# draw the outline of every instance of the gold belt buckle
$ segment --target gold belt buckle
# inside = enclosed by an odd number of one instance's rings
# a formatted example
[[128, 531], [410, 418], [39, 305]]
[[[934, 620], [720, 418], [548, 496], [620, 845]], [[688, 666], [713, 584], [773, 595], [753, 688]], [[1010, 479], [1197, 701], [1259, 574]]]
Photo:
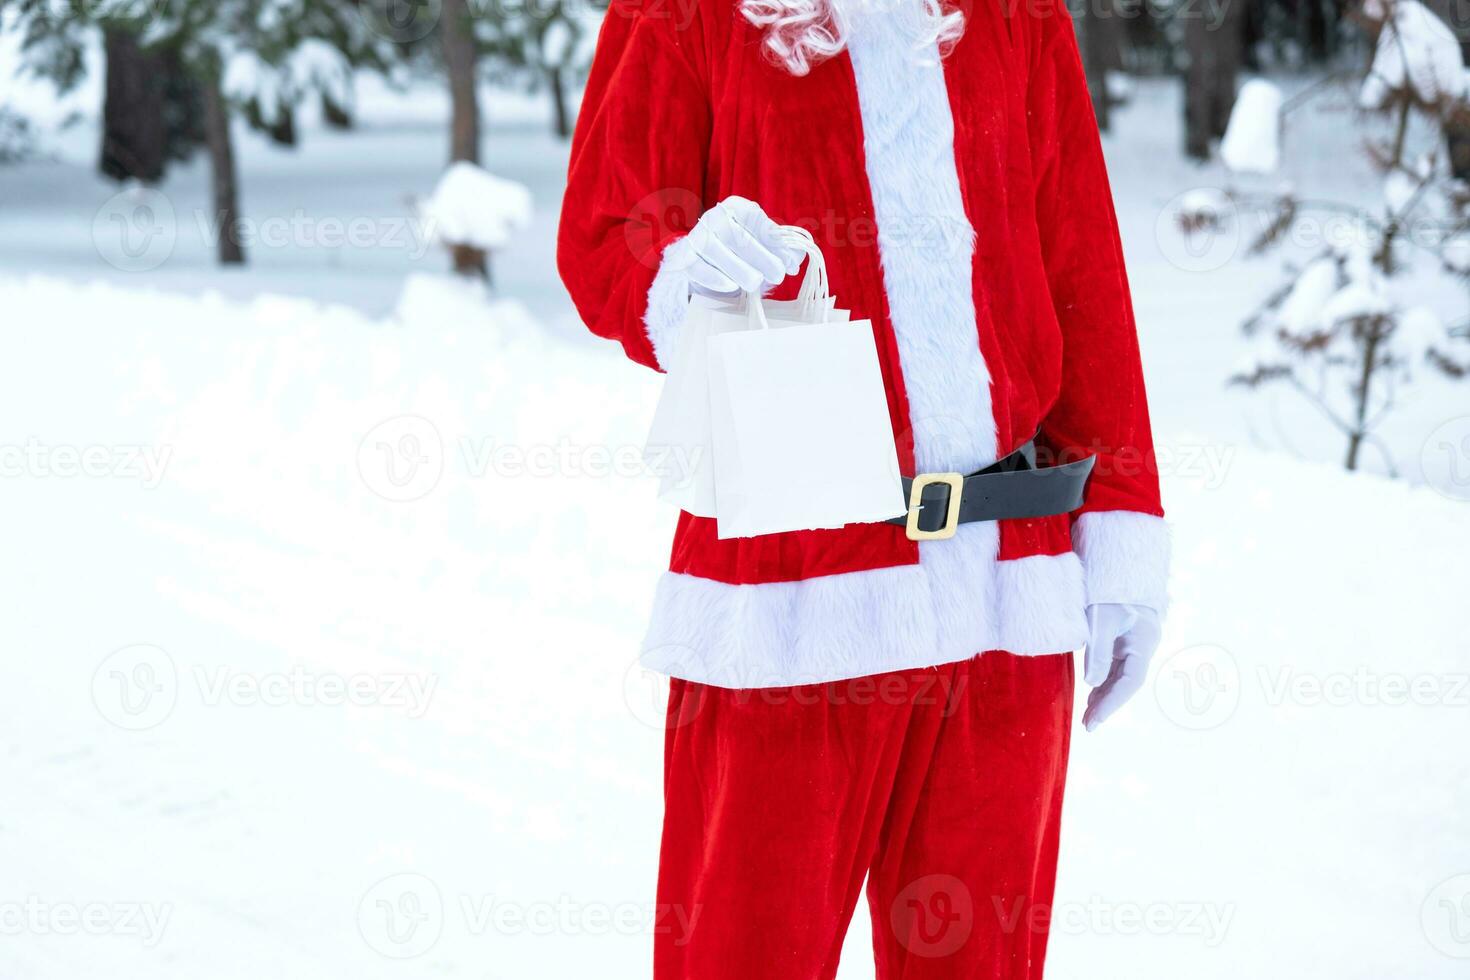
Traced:
[[[912, 481], [906, 525], [906, 537], [912, 541], [949, 539], [955, 535], [958, 526], [964, 479], [963, 474], [950, 473], [917, 474]], [[947, 484], [950, 488], [945, 524], [939, 529], [932, 531], [919, 530], [918, 521], [922, 508], [923, 490], [931, 484]]]

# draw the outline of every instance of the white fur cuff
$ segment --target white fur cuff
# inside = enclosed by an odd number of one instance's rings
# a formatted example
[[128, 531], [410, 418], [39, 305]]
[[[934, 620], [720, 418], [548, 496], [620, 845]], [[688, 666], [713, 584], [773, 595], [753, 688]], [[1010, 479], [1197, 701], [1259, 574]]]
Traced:
[[1167, 607], [1167, 587], [1171, 547], [1168, 526], [1161, 517], [1128, 511], [1099, 511], [1084, 513], [1072, 527], [1073, 547], [1083, 563], [1088, 604], [1125, 603], [1147, 606], [1162, 614]]
[[690, 297], [690, 282], [688, 271], [693, 261], [692, 249], [688, 244], [688, 237], [682, 237], [669, 244], [663, 251], [659, 268], [649, 290], [644, 322], [658, 365], [666, 372], [673, 363], [678, 336], [687, 314]]

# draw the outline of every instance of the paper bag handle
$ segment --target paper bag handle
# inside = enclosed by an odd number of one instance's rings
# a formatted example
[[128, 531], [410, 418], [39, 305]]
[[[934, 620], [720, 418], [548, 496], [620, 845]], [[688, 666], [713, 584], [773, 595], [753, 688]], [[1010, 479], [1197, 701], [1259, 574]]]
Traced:
[[747, 316], [752, 326], [759, 329], [768, 329], [770, 325], [764, 309], [762, 298], [759, 293], [744, 293]]
[[[809, 306], [830, 297], [829, 284], [824, 256], [811, 233], [800, 226], [789, 225], [781, 227], [782, 241], [804, 252], [808, 257], [808, 266], [798, 293], [798, 299]], [[826, 310], [823, 306], [823, 319], [825, 320]]]
[[[802, 251], [808, 256], [807, 269], [798, 292], [797, 300], [809, 311], [814, 307], [820, 309], [820, 322], [825, 323], [830, 313], [830, 307], [825, 301], [830, 298], [830, 288], [824, 256], [811, 233], [800, 226], [781, 226], [781, 241]], [[761, 295], [757, 293], [745, 293], [746, 311], [752, 325], [760, 329], [768, 329], [769, 322], [764, 310]]]
[[[813, 307], [820, 309], [820, 321], [826, 323], [831, 308], [826, 300], [830, 298], [830, 288], [824, 256], [811, 233], [799, 225], [781, 226], [781, 241], [805, 253], [808, 258], [807, 269], [798, 292], [797, 300], [809, 314]], [[745, 297], [747, 312], [753, 324], [763, 329], [769, 326], [759, 294], [747, 293]]]

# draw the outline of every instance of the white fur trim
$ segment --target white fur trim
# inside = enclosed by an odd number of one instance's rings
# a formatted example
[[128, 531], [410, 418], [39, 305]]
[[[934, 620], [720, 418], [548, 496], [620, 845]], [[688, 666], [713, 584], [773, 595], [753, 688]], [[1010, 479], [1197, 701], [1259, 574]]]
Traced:
[[990, 393], [990, 375], [980, 350], [973, 287], [974, 232], [965, 211], [955, 157], [953, 120], [939, 51], [933, 43], [918, 49], [903, 40], [913, 35], [904, 19], [918, 16], [916, 4], [879, 6], [853, 24], [848, 42], [864, 132], [864, 148], [885, 287], [905, 385], [918, 470], [972, 472], [997, 460], [997, 438]]
[[690, 281], [687, 271], [693, 263], [692, 249], [688, 244], [688, 237], [681, 237], [665, 247], [661, 257], [660, 265], [649, 290], [644, 322], [657, 362], [665, 371], [673, 361], [678, 335], [686, 317], [690, 298]]
[[1086, 640], [1082, 570], [1074, 554], [995, 561], [999, 529], [994, 523], [964, 524], [952, 540], [921, 543], [921, 563], [788, 582], [736, 585], [670, 572], [659, 583], [652, 623], [644, 642], [641, 663], [651, 670], [720, 687], [753, 688], [797, 685], [956, 662], [998, 648], [1018, 654], [1050, 654], [1078, 649]]
[[1166, 611], [1171, 544], [1167, 525], [1161, 517], [1132, 511], [1098, 511], [1085, 513], [1072, 525], [1073, 548], [1081, 559], [1084, 568], [1088, 603], [1127, 603], [1147, 606], [1162, 614]]

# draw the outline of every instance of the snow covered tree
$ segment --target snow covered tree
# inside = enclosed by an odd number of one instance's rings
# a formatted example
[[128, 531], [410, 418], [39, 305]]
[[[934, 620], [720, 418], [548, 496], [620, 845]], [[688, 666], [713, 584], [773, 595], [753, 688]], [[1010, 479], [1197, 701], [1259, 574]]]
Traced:
[[[1382, 19], [1375, 55], [1358, 93], [1361, 110], [1391, 120], [1391, 137], [1368, 143], [1370, 159], [1385, 181], [1381, 206], [1305, 198], [1291, 189], [1263, 198], [1232, 190], [1222, 202], [1199, 198], [1180, 215], [1186, 227], [1201, 228], [1244, 205], [1266, 215], [1264, 230], [1250, 249], [1255, 254], [1288, 240], [1298, 224], [1314, 213], [1344, 217], [1357, 234], [1326, 246], [1275, 290], [1243, 326], [1255, 347], [1233, 382], [1247, 387], [1287, 384], [1313, 404], [1346, 437], [1346, 469], [1357, 469], [1364, 445], [1376, 445], [1392, 472], [1393, 462], [1374, 436], [1375, 428], [1394, 407], [1397, 390], [1421, 372], [1432, 371], [1459, 378], [1470, 372], [1470, 355], [1460, 330], [1423, 302], [1406, 280], [1425, 265], [1470, 282], [1470, 191], [1452, 176], [1440, 152], [1417, 153], [1410, 144], [1410, 122], [1417, 116], [1434, 123], [1466, 108], [1466, 78], [1458, 44], [1447, 27], [1417, 0], [1371, 0], [1365, 12]], [[1283, 100], [1268, 82], [1255, 81], [1243, 90], [1221, 147], [1223, 159], [1234, 172], [1275, 170]], [[1285, 108], [1286, 113], [1306, 102], [1301, 99]]]
[[36, 150], [36, 138], [33, 126], [29, 120], [18, 112], [0, 104], [0, 165], [23, 161], [33, 156]]
[[[533, 0], [490, 5], [469, 0], [443, 0], [438, 22], [440, 47], [451, 100], [449, 176], [470, 173], [458, 164], [481, 164], [482, 119], [477, 86], [485, 77], [513, 84], [527, 79], [531, 87], [549, 89], [553, 101], [555, 130], [562, 138], [570, 135], [572, 120], [568, 96], [569, 86], [590, 61], [590, 45], [584, 42], [595, 34], [595, 26], [563, 0]], [[465, 242], [449, 242], [456, 272], [489, 279], [488, 249]]]
[[589, 67], [601, 15], [578, 3], [565, 0], [540, 0], [505, 11], [497, 20], [485, 24], [479, 37], [490, 60], [490, 73], [493, 78], [547, 93], [552, 103], [554, 133], [563, 140], [570, 137], [574, 120], [570, 103], [571, 90], [582, 78]]
[[[295, 140], [294, 116], [298, 108], [310, 101], [318, 101], [328, 122], [342, 127], [350, 123], [354, 107], [353, 71], [358, 66], [387, 71], [398, 58], [398, 49], [389, 40], [372, 31], [349, 0], [243, 0], [246, 15], [234, 20], [235, 44], [225, 46], [223, 87], [232, 104], [241, 107], [252, 125], [271, 134], [276, 141], [291, 146]], [[219, 8], [217, 0], [208, 6]]]
[[65, 4], [59, 5], [51, 0], [0, 0], [0, 25], [18, 34], [24, 62], [22, 67], [34, 75], [52, 81], [63, 91], [69, 91], [83, 78], [86, 69], [85, 46], [88, 36], [85, 19], [70, 12]]
[[583, 21], [567, 15], [562, 4], [557, 4], [551, 16], [539, 25], [534, 35], [536, 43], [529, 53], [533, 56], [529, 60], [544, 76], [553, 107], [553, 128], [557, 137], [564, 140], [571, 138], [574, 121], [569, 103], [568, 87], [572, 77], [586, 70], [590, 63], [588, 39], [595, 36], [595, 30], [589, 30]]
[[307, 97], [325, 98], [348, 111], [351, 104], [351, 70], [356, 64], [383, 68], [397, 55], [393, 44], [373, 31], [349, 0], [6, 0], [0, 0], [0, 12], [10, 15], [23, 32], [23, 48], [31, 71], [51, 79], [64, 91], [78, 83], [84, 69], [83, 50], [87, 39], [99, 30], [109, 37], [128, 36], [141, 54], [166, 50], [196, 87], [201, 103], [203, 137], [211, 159], [215, 232], [220, 263], [241, 264], [245, 257], [239, 229], [238, 186], [230, 124], [237, 114], [283, 139], [288, 136], [292, 109]]

